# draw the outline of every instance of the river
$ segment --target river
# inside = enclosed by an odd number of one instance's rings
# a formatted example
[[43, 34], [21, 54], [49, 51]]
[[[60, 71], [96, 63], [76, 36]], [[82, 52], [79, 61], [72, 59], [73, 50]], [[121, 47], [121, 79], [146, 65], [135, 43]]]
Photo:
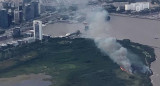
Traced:
[[[152, 81], [153, 85], [154, 86], [160, 86], [160, 81], [159, 83], [160, 78], [159, 74], [160, 74], [160, 39], [160, 21], [151, 20], [145, 19], [132, 18], [128, 17], [115, 16], [111, 16], [111, 21], [109, 22], [110, 28], [109, 27], [109, 32], [112, 37], [116, 37], [118, 39], [130, 39], [131, 41], [154, 47], [157, 59], [156, 60], [156, 61], [151, 64], [151, 68], [154, 74], [154, 75], [151, 76]], [[44, 34], [48, 34], [53, 36], [57, 36], [66, 35], [64, 34], [75, 32], [77, 30], [82, 30], [84, 29], [84, 25], [82, 24], [76, 24], [58, 23], [54, 23], [56, 24], [51, 24], [46, 26], [43, 30]]]
[[84, 25], [82, 24], [76, 24], [78, 23], [75, 24], [71, 23], [73, 24], [69, 23], [54, 23], [56, 24], [52, 24], [46, 25], [43, 29], [43, 33], [48, 35], [57, 36], [63, 36], [67, 34], [68, 33], [72, 33], [78, 31], [76, 30], [81, 30], [81, 32], [84, 28]]

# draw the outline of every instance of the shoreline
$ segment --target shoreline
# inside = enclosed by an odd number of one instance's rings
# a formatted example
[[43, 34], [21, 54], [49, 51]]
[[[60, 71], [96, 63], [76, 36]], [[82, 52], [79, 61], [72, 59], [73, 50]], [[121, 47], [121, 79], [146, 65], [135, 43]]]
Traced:
[[153, 72], [153, 74], [154, 75], [150, 76], [151, 80], [151, 83], [154, 85], [152, 86], [156, 86], [158, 85], [155, 85], [159, 83], [159, 79], [157, 79], [159, 76], [158, 72], [156, 70], [158, 69], [156, 67], [160, 61], [160, 57], [159, 59], [160, 55], [160, 52], [159, 54], [160, 49], [154, 48], [155, 56], [156, 54], [155, 58], [156, 60], [151, 63], [151, 67], [150, 67]]
[[[159, 33], [160, 29], [159, 30], [160, 25], [159, 24], [160, 20], [152, 19], [143, 18], [137, 17], [130, 17], [129, 15], [125, 15], [111, 14], [113, 13], [109, 14], [114, 17], [111, 17], [111, 19], [112, 29], [110, 29], [111, 35], [116, 38], [121, 40], [122, 39], [130, 39], [131, 41], [146, 45], [150, 46], [150, 47], [154, 48], [155, 51], [154, 52], [156, 56], [156, 60], [151, 63], [151, 67], [150, 67], [153, 72], [153, 75], [151, 76], [150, 77], [152, 81], [153, 86], [160, 86], [160, 81], [159, 83], [160, 77], [160, 69], [158, 68], [160, 64], [160, 37]], [[113, 22], [112, 20], [113, 18]], [[115, 20], [117, 21], [114, 21]]]
[[160, 21], [160, 19], [156, 19], [148, 18], [137, 15], [131, 15], [123, 14], [113, 13], [109, 13], [109, 15], [114, 16], [127, 17], [131, 18], [144, 19], [149, 20]]

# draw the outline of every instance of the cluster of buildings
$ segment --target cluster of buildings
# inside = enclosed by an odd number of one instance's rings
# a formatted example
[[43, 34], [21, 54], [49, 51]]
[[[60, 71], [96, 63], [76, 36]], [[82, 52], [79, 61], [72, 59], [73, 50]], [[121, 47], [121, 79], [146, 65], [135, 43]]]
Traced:
[[148, 10], [149, 9], [157, 7], [155, 6], [157, 5], [152, 5], [151, 2], [145, 2], [147, 1], [139, 2], [132, 2], [132, 3], [125, 1], [127, 2], [117, 2], [107, 3], [103, 3], [102, 5], [107, 11], [111, 13], [114, 12], [122, 12], [120, 13], [124, 12], [122, 13], [129, 12], [131, 11], [132, 12], [140, 12], [144, 10]]
[[21, 1], [7, 0], [9, 1], [4, 1], [0, 2], [1, 7], [0, 8], [0, 27], [3, 28], [8, 28], [10, 25], [15, 24], [19, 24], [23, 22], [23, 21], [27, 21], [35, 18], [39, 16], [40, 12], [40, 8], [39, 1], [33, 1], [29, 2], [26, 0]]
[[[36, 20], [34, 20], [33, 23], [33, 31], [32, 31], [30, 36], [21, 38], [22, 39], [19, 39], [15, 40], [17, 39], [4, 43], [0, 44], [0, 48], [4, 49], [9, 46], [16, 46], [29, 43], [36, 42], [34, 41], [38, 40], [42, 41], [43, 37], [42, 30], [42, 21]], [[13, 37], [16, 37], [14, 38], [21, 36], [22, 31], [21, 31], [20, 27], [15, 27], [17, 28], [13, 29]], [[6, 37], [7, 37], [6, 35], [5, 38], [3, 39], [8, 39]]]
[[140, 11], [147, 9], [151, 8], [150, 7], [150, 3], [148, 2], [136, 2], [138, 3], [125, 4], [125, 10], [128, 11], [130, 10], [139, 12]]
[[33, 37], [30, 37], [22, 39], [12, 41], [5, 43], [0, 44], [0, 49], [4, 49], [8, 47], [16, 47], [16, 46], [25, 44], [35, 42], [34, 38]]
[[[43, 23], [43, 24], [47, 22], [51, 19], [50, 17], [54, 16], [54, 15], [49, 14], [53, 11], [51, 10], [47, 11], [47, 7], [55, 7], [51, 5], [53, 4], [46, 4], [42, 4], [43, 2], [41, 1], [48, 1], [50, 0], [5, 0], [1, 2], [0, 3], [0, 29], [3, 28], [7, 28], [9, 27], [10, 29], [4, 31], [6, 31], [5, 33], [0, 35], [0, 47], [5, 47], [9, 45], [15, 46], [27, 43], [29, 43], [33, 42], [37, 40], [41, 40], [40, 41], [47, 38], [50, 38], [50, 36], [45, 36], [43, 35], [42, 26], [42, 21]], [[57, 19], [58, 18], [59, 18], [59, 14], [56, 14], [55, 16], [56, 16], [52, 21]], [[60, 17], [64, 18], [64, 20], [68, 18], [68, 16], [60, 16]], [[46, 7], [45, 10], [41, 8]], [[39, 20], [34, 20], [36, 19], [41, 19]], [[33, 24], [32, 26], [32, 22], [33, 20]], [[51, 1], [53, 2], [52, 0]]]

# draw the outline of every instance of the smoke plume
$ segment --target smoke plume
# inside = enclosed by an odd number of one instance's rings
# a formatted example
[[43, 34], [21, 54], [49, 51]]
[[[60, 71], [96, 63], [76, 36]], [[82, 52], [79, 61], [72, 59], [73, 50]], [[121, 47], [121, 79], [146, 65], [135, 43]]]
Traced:
[[139, 58], [138, 56], [131, 52], [128, 52], [128, 50], [122, 46], [122, 45], [117, 42], [116, 38], [110, 36], [109, 30], [110, 26], [109, 25], [106, 21], [106, 17], [108, 16], [108, 13], [100, 7], [99, 7], [94, 8], [94, 9], [87, 12], [87, 21], [89, 25], [89, 29], [83, 33], [83, 37], [91, 39], [93, 39], [96, 45], [101, 51], [103, 53], [107, 55], [116, 63], [122, 67], [127, 71], [131, 73], [138, 72], [136, 71], [143, 73], [143, 74], [147, 73], [151, 74], [151, 71], [148, 66], [145, 66]]
[[116, 38], [110, 37], [108, 31], [109, 33], [109, 26], [106, 21], [106, 16], [108, 16], [107, 12], [104, 10], [100, 8], [98, 8], [90, 12], [88, 12], [87, 21], [89, 24], [89, 29], [85, 32], [84, 33], [84, 37], [88, 38], [93, 39], [98, 48], [105, 54], [109, 56], [113, 61], [127, 70], [127, 71], [132, 72], [131, 67], [131, 63], [127, 57], [127, 53], [128, 53], [126, 48], [122, 47], [116, 40]]
[[[90, 6], [87, 5], [89, 0], [54, 0], [56, 2], [61, 6], [62, 5], [67, 6], [65, 7], [72, 5], [72, 4], [76, 4], [78, 6], [78, 10], [75, 13], [76, 16], [86, 16], [86, 22], [88, 23], [89, 29], [86, 31], [82, 32], [83, 36], [82, 37], [86, 38], [93, 39], [96, 45], [101, 51], [103, 53], [107, 55], [116, 63], [122, 67], [127, 71], [131, 73], [133, 73], [135, 68], [135, 70], [139, 69], [142, 73], [151, 72], [148, 66], [146, 66], [140, 61], [138, 56], [128, 51], [126, 48], [122, 47], [122, 45], [117, 42], [116, 38], [110, 36], [109, 30], [110, 26], [109, 25], [106, 21], [106, 17], [108, 16], [107, 10], [106, 12], [99, 4]], [[75, 20], [77, 19], [72, 19]]]

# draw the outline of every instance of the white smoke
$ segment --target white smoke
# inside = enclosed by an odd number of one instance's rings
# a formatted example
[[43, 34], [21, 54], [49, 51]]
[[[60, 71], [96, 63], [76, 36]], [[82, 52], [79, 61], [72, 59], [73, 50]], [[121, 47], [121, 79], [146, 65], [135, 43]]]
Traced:
[[128, 55], [127, 49], [121, 46], [116, 40], [117, 39], [109, 36], [109, 29], [108, 29], [109, 27], [106, 21], [106, 16], [108, 16], [108, 13], [104, 10], [97, 8], [99, 9], [94, 10], [90, 12], [88, 12], [87, 22], [89, 23], [89, 30], [85, 31], [83, 36], [86, 38], [88, 38], [93, 39], [98, 48], [104, 53], [110, 57], [113, 61], [127, 70], [127, 71], [132, 72], [131, 65], [131, 64], [128, 58], [127, 57], [127, 53]]
[[123, 47], [117, 42], [116, 38], [110, 36], [109, 30], [110, 26], [109, 25], [106, 21], [106, 16], [108, 16], [108, 14], [102, 7], [98, 5], [90, 6], [86, 5], [88, 4], [88, 1], [93, 1], [91, 0], [53, 0], [56, 2], [61, 6], [62, 5], [67, 6], [65, 7], [72, 5], [72, 4], [76, 4], [77, 5], [79, 9], [76, 12], [76, 14], [77, 16], [86, 15], [86, 20], [89, 25], [89, 30], [86, 31], [82, 33], [84, 38], [86, 38], [93, 39], [98, 48], [105, 54], [109, 56], [113, 61], [124, 68], [129, 72], [132, 73], [132, 69], [131, 65], [134, 64], [135, 64], [143, 68], [141, 71], [145, 73], [145, 72], [150, 71], [149, 67], [144, 65], [138, 58], [139, 58], [138, 56], [132, 53], [127, 51], [127, 49]]

